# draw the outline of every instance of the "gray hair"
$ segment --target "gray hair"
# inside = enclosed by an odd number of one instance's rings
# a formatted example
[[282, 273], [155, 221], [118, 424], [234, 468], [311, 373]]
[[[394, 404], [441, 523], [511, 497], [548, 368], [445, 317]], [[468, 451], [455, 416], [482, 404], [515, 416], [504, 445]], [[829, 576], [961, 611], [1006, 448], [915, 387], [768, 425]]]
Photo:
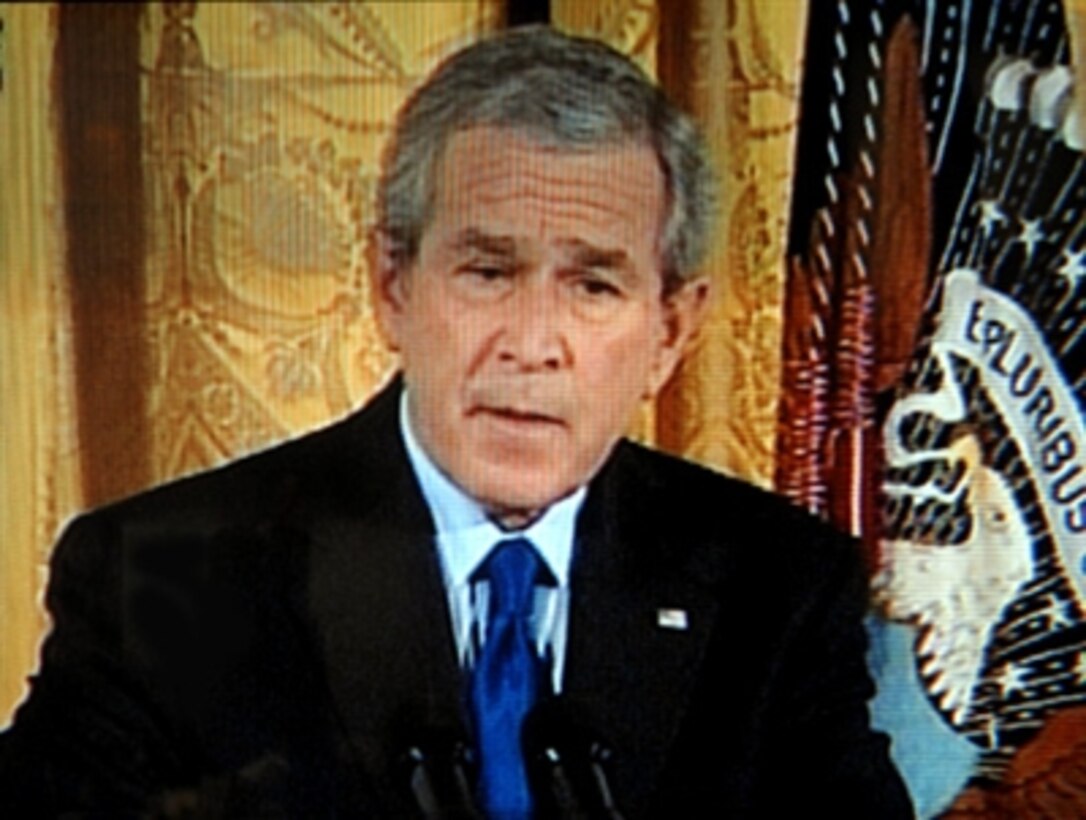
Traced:
[[409, 98], [399, 114], [384, 157], [378, 192], [378, 228], [389, 240], [395, 265], [407, 266], [416, 258], [423, 231], [432, 217], [434, 187], [445, 146], [456, 132], [481, 125], [521, 130], [543, 146], [566, 150], [591, 149], [607, 144], [638, 142], [651, 146], [657, 156], [667, 190], [667, 211], [660, 234], [665, 292], [691, 278], [704, 255], [715, 212], [715, 180], [707, 151], [696, 127], [631, 60], [608, 46], [592, 40], [565, 35], [543, 25], [513, 29], [483, 40], [452, 55]]

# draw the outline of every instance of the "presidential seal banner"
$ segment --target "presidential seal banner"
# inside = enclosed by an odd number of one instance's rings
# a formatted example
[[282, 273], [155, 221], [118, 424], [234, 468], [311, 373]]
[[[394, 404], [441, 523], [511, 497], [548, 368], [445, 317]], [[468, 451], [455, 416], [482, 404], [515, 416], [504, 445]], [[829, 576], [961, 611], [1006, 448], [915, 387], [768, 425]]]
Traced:
[[1077, 50], [1058, 2], [842, 2], [829, 15], [812, 15], [793, 224], [777, 487], [862, 538], [869, 553], [876, 607], [871, 664], [880, 688], [874, 717], [892, 736], [894, 753], [922, 817], [1086, 817], [1086, 423], [1086, 163], [1074, 99]]

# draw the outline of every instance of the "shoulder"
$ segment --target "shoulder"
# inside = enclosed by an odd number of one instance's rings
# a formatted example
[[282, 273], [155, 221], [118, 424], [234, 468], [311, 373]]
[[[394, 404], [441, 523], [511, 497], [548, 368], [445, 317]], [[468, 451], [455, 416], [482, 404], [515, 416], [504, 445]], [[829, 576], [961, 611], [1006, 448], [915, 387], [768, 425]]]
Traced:
[[202, 522], [242, 525], [287, 518], [318, 498], [330, 503], [364, 504], [367, 493], [375, 492], [400, 459], [401, 445], [396, 426], [396, 397], [387, 390], [356, 413], [321, 428], [206, 470], [176, 479], [90, 511], [81, 517], [105, 522], [152, 523], [186, 530]]
[[144, 564], [143, 555], [157, 565], [173, 560], [185, 566], [232, 560], [242, 567], [253, 564], [290, 566], [314, 521], [335, 519], [379, 505], [395, 478], [403, 473], [400, 441], [396, 431], [395, 397], [385, 392], [358, 412], [329, 426], [203, 472], [181, 478], [83, 513], [68, 523], [51, 557], [53, 583], [70, 576], [82, 583], [93, 575], [129, 573], [134, 563]]
[[205, 601], [195, 608], [205, 610], [209, 594], [242, 599], [285, 588], [304, 575], [307, 547], [315, 522], [336, 521], [377, 502], [379, 488], [388, 482], [388, 469], [375, 462], [396, 459], [387, 452], [400, 446], [389, 401], [384, 395], [353, 415], [329, 426], [215, 468], [159, 486], [80, 514], [67, 525], [51, 556], [47, 603], [58, 618], [75, 612], [96, 610], [98, 620], [116, 622], [132, 617], [134, 602]]
[[791, 586], [808, 590], [822, 579], [834, 577], [863, 578], [862, 556], [858, 543], [776, 493], [680, 458], [624, 441], [616, 452], [613, 462], [625, 499], [619, 502], [624, 514], [638, 518], [637, 529], [660, 532], [673, 550], [701, 553], [700, 564], [718, 567], [730, 576], [736, 573], [755, 579], [770, 579], [777, 588]]
[[694, 462], [629, 442], [623, 442], [616, 453], [615, 466], [623, 476], [622, 480], [633, 485], [632, 492], [642, 494], [670, 518], [669, 524], [691, 534], [720, 532], [734, 536], [766, 538], [803, 534], [812, 538], [842, 541], [841, 535], [827, 524], [778, 494]]

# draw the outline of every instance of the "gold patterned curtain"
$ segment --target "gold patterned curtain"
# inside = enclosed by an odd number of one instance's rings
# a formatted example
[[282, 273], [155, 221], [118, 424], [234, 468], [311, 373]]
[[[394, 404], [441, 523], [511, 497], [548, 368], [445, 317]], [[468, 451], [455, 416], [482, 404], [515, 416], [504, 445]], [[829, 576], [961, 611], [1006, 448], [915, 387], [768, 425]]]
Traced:
[[52, 114], [50, 71], [56, 36], [55, 8], [37, 5], [6, 4], [0, 7], [0, 204], [0, 576], [0, 725], [25, 691], [24, 677], [33, 664], [45, 620], [36, 604], [48, 550], [59, 522], [83, 502], [79, 485], [79, 451], [74, 428], [68, 295], [63, 278], [65, 247], [57, 141]]
[[[62, 523], [78, 510], [210, 466], [327, 422], [364, 402], [395, 366], [379, 340], [370, 312], [364, 246], [381, 146], [401, 99], [441, 56], [504, 22], [505, 1], [322, 3], [154, 3], [143, 6], [0, 5], [0, 156], [4, 278], [0, 283], [0, 517], [0, 599], [4, 626], [0, 670], [0, 724], [21, 696], [45, 623], [38, 604], [49, 550]], [[636, 433], [663, 446], [767, 485], [772, 477], [779, 365], [784, 234], [795, 132], [799, 59], [806, 4], [670, 0], [551, 0], [551, 20], [561, 29], [600, 37], [633, 56], [704, 123], [724, 184], [721, 221], [709, 270], [717, 284], [717, 304], [695, 354]]]

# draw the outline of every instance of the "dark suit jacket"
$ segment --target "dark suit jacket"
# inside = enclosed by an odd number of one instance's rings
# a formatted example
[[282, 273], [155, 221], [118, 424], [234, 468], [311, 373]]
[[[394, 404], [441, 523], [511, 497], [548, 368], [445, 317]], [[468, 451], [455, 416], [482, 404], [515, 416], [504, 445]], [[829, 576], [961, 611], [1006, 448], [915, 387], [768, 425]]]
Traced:
[[[0, 745], [0, 815], [22, 817], [105, 810], [103, 816], [144, 812], [276, 816], [408, 816], [411, 812], [397, 762], [413, 730], [426, 726], [467, 732], [458, 669], [428, 513], [406, 459], [397, 425], [396, 385], [343, 423], [212, 472], [163, 487], [75, 520], [56, 549], [46, 601], [55, 621], [30, 697]], [[908, 798], [886, 755], [886, 740], [869, 729], [865, 702], [872, 690], [864, 663], [864, 577], [853, 545], [769, 494], [669, 457], [623, 442], [592, 483], [576, 531], [564, 693], [612, 748], [610, 783], [626, 816], [824, 817], [909, 817]], [[686, 612], [687, 629], [661, 627], [660, 609]]]

